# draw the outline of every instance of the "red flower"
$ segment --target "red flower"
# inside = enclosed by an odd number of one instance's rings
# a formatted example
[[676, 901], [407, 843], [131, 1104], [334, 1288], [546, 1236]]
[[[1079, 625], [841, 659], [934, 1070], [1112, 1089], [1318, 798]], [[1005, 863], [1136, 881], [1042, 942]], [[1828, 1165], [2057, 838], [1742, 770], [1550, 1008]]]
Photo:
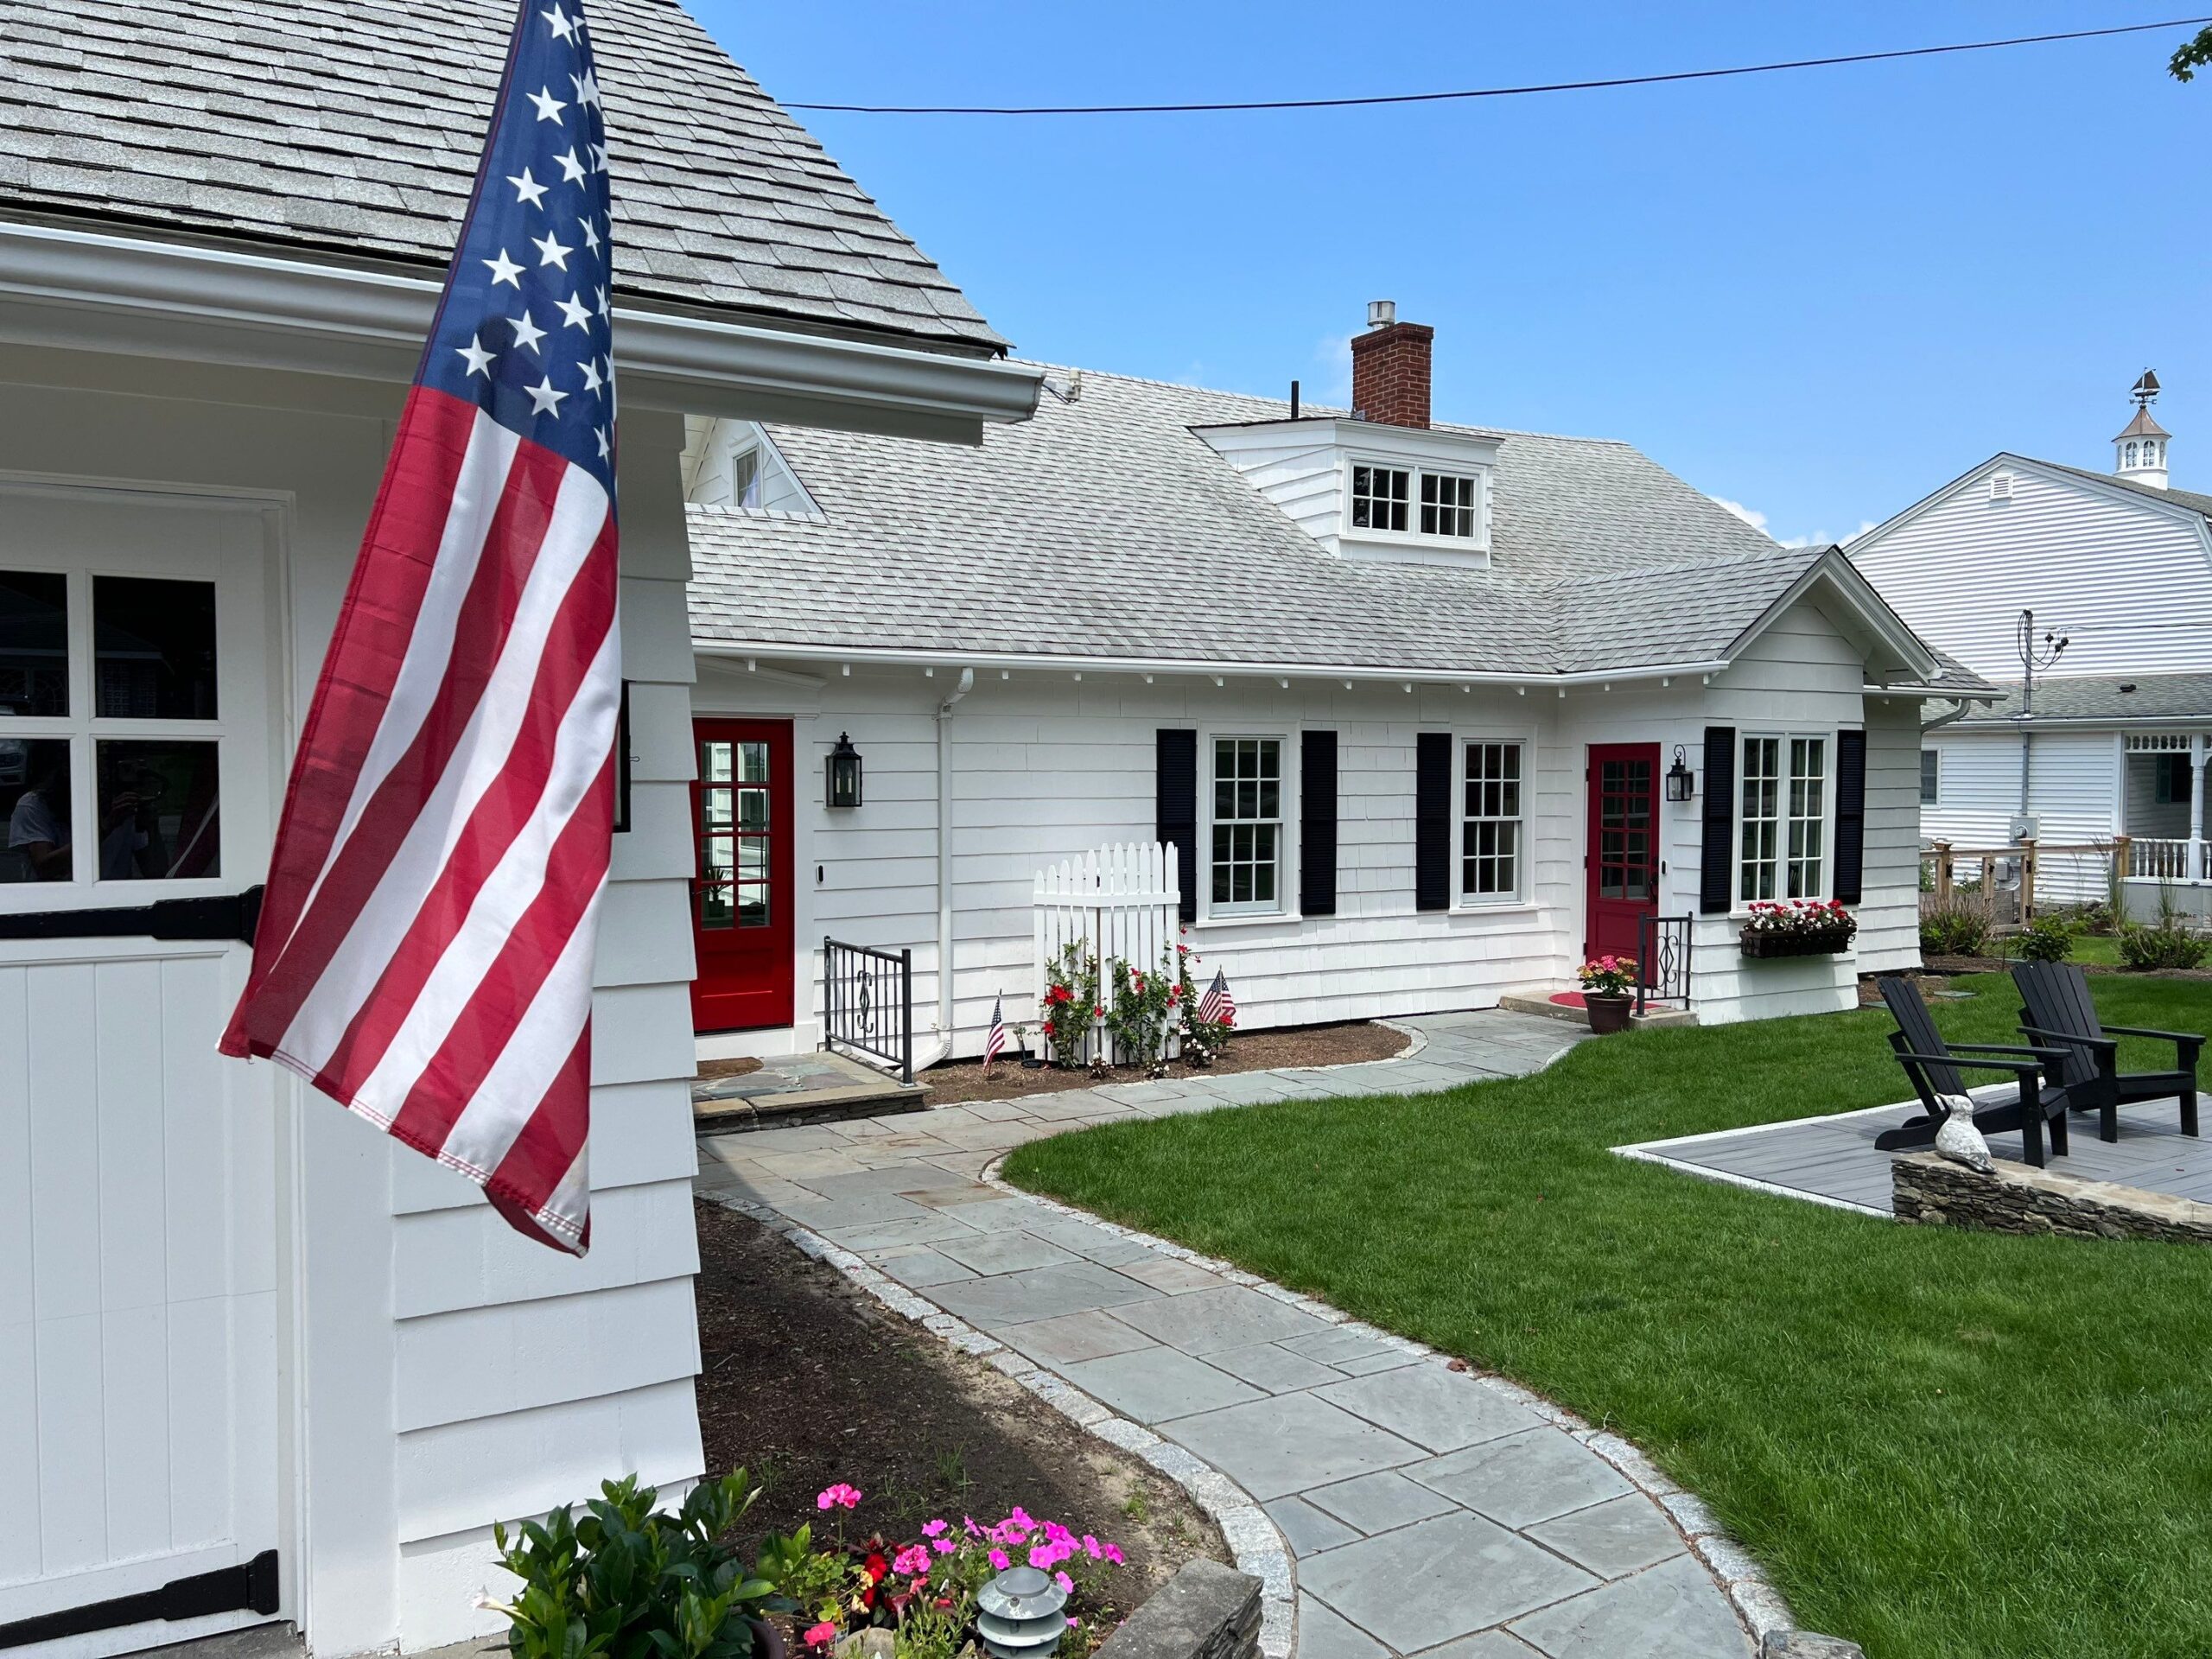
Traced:
[[889, 1573], [889, 1565], [883, 1554], [872, 1553], [866, 1559], [863, 1570], [871, 1584], [880, 1583]]

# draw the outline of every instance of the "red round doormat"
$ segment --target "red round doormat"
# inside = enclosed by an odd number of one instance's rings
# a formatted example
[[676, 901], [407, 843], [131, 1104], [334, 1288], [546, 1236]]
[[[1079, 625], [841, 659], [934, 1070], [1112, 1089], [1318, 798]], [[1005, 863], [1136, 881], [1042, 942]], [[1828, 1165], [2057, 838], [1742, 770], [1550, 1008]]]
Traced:
[[1581, 1008], [1586, 1006], [1584, 992], [1569, 990], [1553, 994], [1548, 1000], [1554, 1004], [1570, 1007]]

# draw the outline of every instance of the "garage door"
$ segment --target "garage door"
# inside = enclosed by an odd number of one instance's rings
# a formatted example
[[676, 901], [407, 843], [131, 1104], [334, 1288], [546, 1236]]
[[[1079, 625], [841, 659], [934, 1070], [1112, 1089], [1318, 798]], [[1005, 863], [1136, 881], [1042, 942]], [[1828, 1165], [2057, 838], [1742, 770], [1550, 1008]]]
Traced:
[[[272, 722], [269, 524], [263, 508], [189, 496], [0, 485], [0, 1649], [60, 1656], [117, 1652], [252, 1622], [271, 1611], [265, 1554], [278, 1548], [279, 1435], [276, 1146], [270, 1070], [219, 1060], [213, 1045], [245, 974], [245, 946], [220, 938], [149, 938], [138, 919], [163, 900], [221, 900], [259, 879], [267, 855]], [[164, 1621], [157, 1592], [182, 1580], [197, 1594]]]

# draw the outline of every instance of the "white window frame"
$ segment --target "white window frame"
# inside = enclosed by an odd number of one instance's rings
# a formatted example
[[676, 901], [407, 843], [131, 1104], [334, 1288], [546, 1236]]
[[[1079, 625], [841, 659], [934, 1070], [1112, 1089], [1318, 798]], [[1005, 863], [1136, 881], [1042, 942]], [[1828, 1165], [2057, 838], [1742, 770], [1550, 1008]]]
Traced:
[[[1421, 538], [1472, 548], [1481, 544], [1484, 486], [1482, 476], [1476, 472], [1456, 472], [1418, 467], [1413, 484], [1413, 509], [1409, 527]], [[1465, 536], [1454, 531], [1428, 530], [1421, 527], [1422, 515], [1432, 508], [1440, 514], [1468, 512], [1470, 527]], [[1430, 502], [1426, 499], [1427, 487], [1432, 483], [1471, 486], [1469, 504], [1464, 508], [1456, 503]]]
[[[1472, 462], [1454, 465], [1441, 461], [1430, 465], [1414, 456], [1352, 451], [1344, 456], [1341, 480], [1343, 507], [1339, 537], [1344, 541], [1444, 550], [1485, 557], [1489, 556], [1491, 476], [1488, 467]], [[1353, 521], [1354, 480], [1357, 467], [1403, 472], [1408, 477], [1407, 528], [1402, 531], [1357, 524]], [[1472, 482], [1471, 530], [1468, 535], [1423, 531], [1421, 527], [1424, 480], [1430, 478]]]
[[[1409, 461], [1355, 457], [1348, 460], [1345, 475], [1344, 534], [1358, 538], [1367, 537], [1400, 539], [1417, 534], [1419, 487], [1421, 470]], [[1398, 530], [1371, 524], [1358, 524], [1354, 516], [1357, 499], [1357, 481], [1359, 472], [1402, 474], [1406, 480], [1406, 529]], [[1395, 498], [1377, 498], [1370, 491], [1367, 499], [1386, 499], [1395, 505]]]
[[[1524, 728], [1470, 728], [1453, 730], [1453, 909], [1473, 912], [1529, 907], [1532, 902], [1532, 866], [1534, 845], [1534, 787], [1537, 753], [1534, 734]], [[1482, 821], [1467, 815], [1468, 749], [1476, 745], [1510, 746], [1519, 750], [1520, 830], [1516, 855], [1516, 886], [1511, 893], [1476, 893], [1465, 887], [1465, 863], [1469, 855], [1469, 825]]]
[[[1301, 763], [1301, 727], [1228, 722], [1200, 728], [1200, 774], [1198, 779], [1199, 917], [1201, 924], [1295, 921], [1300, 918], [1296, 887], [1298, 877], [1299, 774]], [[1276, 896], [1272, 901], [1217, 901], [1213, 899], [1216, 744], [1239, 740], [1272, 741], [1280, 745]]]
[[[1731, 889], [1734, 913], [1747, 913], [1751, 903], [1828, 899], [1833, 893], [1836, 849], [1834, 833], [1838, 731], [1797, 730], [1739, 730], [1737, 740]], [[1745, 887], [1747, 817], [1743, 792], [1749, 775], [1746, 751], [1752, 741], [1777, 742], [1777, 840], [1774, 858], [1776, 890], [1770, 894], [1746, 894]], [[1821, 810], [1816, 820], [1792, 816], [1789, 794], [1792, 780], [1793, 745], [1802, 741], [1822, 743]], [[1817, 823], [1821, 831], [1820, 879], [1814, 892], [1790, 893], [1789, 868], [1792, 862], [1789, 828], [1796, 823]]]
[[[1936, 747], [1923, 746], [1922, 749], [1922, 771], [1919, 801], [1923, 807], [1941, 804], [1943, 766], [1942, 750]], [[1929, 779], [1928, 761], [1934, 760], [1934, 778]], [[1932, 780], [1933, 788], [1929, 787]]]

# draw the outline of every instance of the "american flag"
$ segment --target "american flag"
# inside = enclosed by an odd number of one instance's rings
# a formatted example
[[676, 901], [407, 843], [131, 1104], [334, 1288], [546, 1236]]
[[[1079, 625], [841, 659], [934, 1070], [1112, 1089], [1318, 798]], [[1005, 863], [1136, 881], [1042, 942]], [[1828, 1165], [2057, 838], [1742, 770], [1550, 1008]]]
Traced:
[[589, 1245], [588, 1143], [591, 987], [599, 899], [609, 867], [620, 683], [607, 160], [594, 65], [579, 0], [525, 0], [518, 12], [472, 201], [320, 679], [292, 772], [245, 990], [220, 1045], [226, 1054], [270, 1056], [398, 1140], [477, 1181], [507, 1221], [537, 1240], [581, 1255]]
[[1199, 1015], [1204, 1021], [1233, 1023], [1236, 1013], [1236, 1002], [1223, 969], [1218, 970], [1200, 1001]]
[[990, 1027], [987, 1037], [984, 1053], [984, 1066], [986, 1070], [1007, 1043], [1008, 1033], [1003, 1020], [1003, 996], [1001, 992], [995, 999]]

